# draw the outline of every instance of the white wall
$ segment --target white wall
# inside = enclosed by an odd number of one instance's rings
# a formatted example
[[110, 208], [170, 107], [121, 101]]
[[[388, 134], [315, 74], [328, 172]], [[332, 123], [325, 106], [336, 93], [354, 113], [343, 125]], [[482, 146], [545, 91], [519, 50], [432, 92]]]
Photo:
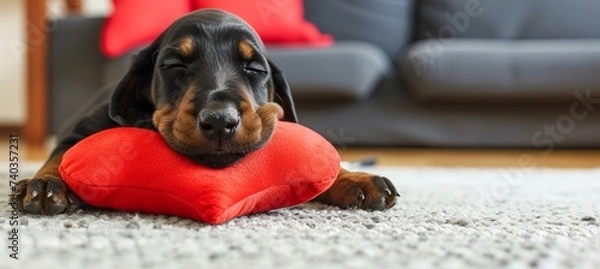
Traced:
[[[93, 17], [103, 17], [108, 15], [112, 10], [112, 0], [83, 0], [83, 15]], [[55, 18], [65, 15], [65, 10], [64, 6], [65, 4], [65, 0], [48, 0], [48, 13], [49, 18]]]
[[83, 3], [83, 13], [87, 16], [106, 16], [111, 12], [112, 8], [112, 1], [108, 0], [84, 0]]
[[24, 42], [25, 40], [25, 16], [23, 0], [0, 0], [0, 125], [18, 125], [24, 122], [25, 116], [25, 69], [26, 63]]

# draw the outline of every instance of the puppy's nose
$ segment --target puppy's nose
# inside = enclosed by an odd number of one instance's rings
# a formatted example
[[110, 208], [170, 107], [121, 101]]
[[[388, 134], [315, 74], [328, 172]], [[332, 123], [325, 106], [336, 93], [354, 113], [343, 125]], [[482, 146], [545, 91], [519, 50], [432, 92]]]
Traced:
[[231, 138], [235, 134], [240, 122], [240, 117], [238, 111], [230, 105], [223, 108], [204, 109], [199, 112], [199, 128], [205, 137], [211, 140], [218, 138], [225, 139]]

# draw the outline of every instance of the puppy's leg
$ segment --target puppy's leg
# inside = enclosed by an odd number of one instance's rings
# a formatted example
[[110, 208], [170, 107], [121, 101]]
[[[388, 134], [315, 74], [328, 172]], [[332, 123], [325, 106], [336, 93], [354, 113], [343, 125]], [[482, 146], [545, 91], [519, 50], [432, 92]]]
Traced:
[[32, 179], [26, 179], [19, 181], [10, 198], [11, 204], [14, 200], [21, 211], [33, 214], [41, 214], [52, 215], [72, 211], [84, 205], [68, 188], [60, 176], [58, 169], [62, 159], [63, 154], [70, 148], [78, 142], [88, 136], [99, 131], [118, 126], [118, 124], [110, 119], [108, 112], [108, 104], [100, 107], [89, 114], [74, 122], [73, 126], [67, 129], [66, 135], [52, 152], [49, 159]]
[[326, 191], [315, 199], [316, 201], [346, 209], [351, 209], [382, 210], [390, 208], [396, 203], [396, 197], [400, 196], [395, 187], [387, 178], [366, 173], [356, 172], [352, 172], [342, 169], [333, 185]]
[[83, 204], [75, 195], [71, 193], [63, 181], [58, 171], [59, 166], [64, 152], [60, 152], [54, 154], [43, 166], [33, 178], [22, 180], [17, 183], [16, 190], [12, 193], [11, 202], [16, 200], [19, 210], [33, 214], [38, 214], [53, 215], [65, 212], [69, 212], [81, 207]]

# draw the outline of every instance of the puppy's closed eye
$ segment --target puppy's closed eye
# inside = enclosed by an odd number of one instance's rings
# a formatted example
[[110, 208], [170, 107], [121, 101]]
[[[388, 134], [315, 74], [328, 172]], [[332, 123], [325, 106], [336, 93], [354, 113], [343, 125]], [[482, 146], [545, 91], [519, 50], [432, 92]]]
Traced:
[[251, 61], [245, 64], [244, 70], [249, 73], [258, 73], [266, 75], [268, 72], [265, 66], [261, 63], [257, 61]]
[[178, 60], [174, 59], [168, 59], [164, 61], [163, 61], [161, 65], [160, 64], [161, 69], [172, 69], [176, 68], [183, 69], [187, 69], [187, 66], [182, 62]]

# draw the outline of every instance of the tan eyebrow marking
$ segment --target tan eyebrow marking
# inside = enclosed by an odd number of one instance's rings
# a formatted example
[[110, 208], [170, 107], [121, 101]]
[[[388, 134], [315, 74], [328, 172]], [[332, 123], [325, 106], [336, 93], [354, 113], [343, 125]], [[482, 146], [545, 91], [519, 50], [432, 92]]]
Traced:
[[187, 56], [191, 56], [195, 48], [193, 38], [189, 36], [182, 38], [179, 44], [178, 50], [181, 55], [187, 57]]
[[251, 59], [255, 52], [254, 48], [247, 40], [243, 40], [239, 43], [238, 48], [239, 52], [241, 56], [245, 59]]

